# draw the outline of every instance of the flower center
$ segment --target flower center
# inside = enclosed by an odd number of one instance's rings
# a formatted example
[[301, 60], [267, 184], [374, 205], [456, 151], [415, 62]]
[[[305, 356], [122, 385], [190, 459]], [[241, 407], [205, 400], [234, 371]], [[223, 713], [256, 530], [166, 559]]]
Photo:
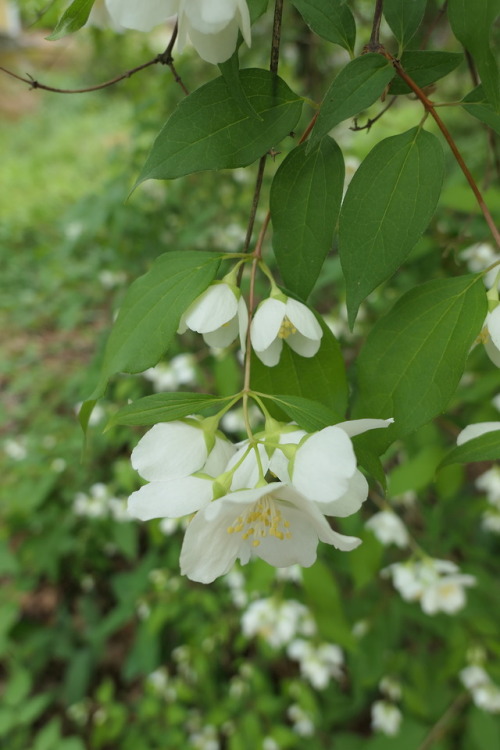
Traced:
[[236, 518], [232, 525], [227, 528], [227, 534], [241, 533], [243, 540], [251, 539], [254, 547], [259, 546], [263, 538], [271, 536], [279, 540], [291, 539], [292, 535], [289, 522], [283, 518], [282, 514], [270, 496], [265, 496], [256, 502], [246, 514]]
[[297, 331], [296, 327], [293, 324], [288, 318], [289, 317], [285, 316], [281, 324], [278, 334], [278, 338], [283, 339], [287, 339], [291, 335], [296, 333]]

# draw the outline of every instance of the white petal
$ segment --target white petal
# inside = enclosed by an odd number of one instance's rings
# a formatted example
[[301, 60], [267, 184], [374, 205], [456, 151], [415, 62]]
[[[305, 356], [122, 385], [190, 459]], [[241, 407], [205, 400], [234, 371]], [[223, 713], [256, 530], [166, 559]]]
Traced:
[[[232, 481], [231, 486], [232, 491], [240, 490], [250, 488], [254, 488], [260, 477], [255, 451], [252, 447], [249, 451], [247, 442], [236, 452], [227, 465], [227, 470], [232, 469], [241, 459], [244, 454], [247, 453], [239, 467], [235, 470]], [[264, 476], [269, 468], [269, 459], [263, 445], [258, 443], [258, 451]]]
[[308, 358], [313, 357], [319, 349], [320, 345], [320, 340], [307, 338], [298, 332], [289, 336], [286, 341], [290, 348], [301, 356]]
[[267, 349], [259, 351], [255, 350], [256, 356], [268, 367], [273, 367], [278, 364], [283, 346], [283, 342], [282, 339], [276, 338], [270, 345]]
[[350, 438], [373, 429], [386, 428], [395, 421], [391, 418], [386, 420], [380, 419], [364, 419], [352, 420], [336, 424], [335, 426], [343, 430]]
[[214, 331], [203, 334], [203, 338], [207, 345], [214, 348], [218, 348], [222, 349], [227, 347], [235, 340], [238, 335], [238, 322], [235, 316], [234, 318], [216, 330]]
[[497, 306], [494, 310], [487, 315], [486, 322], [489, 334], [494, 345], [498, 349], [500, 349], [500, 306]]
[[177, 477], [185, 477], [198, 471], [202, 468], [207, 458], [207, 450], [203, 431], [195, 426], [178, 421], [156, 424], [144, 435], [132, 452], [131, 459], [132, 465], [145, 480], [162, 480]]
[[268, 298], [259, 305], [253, 317], [251, 325], [251, 341], [253, 349], [258, 352], [268, 349], [277, 337], [286, 313], [286, 304], [273, 298]]
[[217, 64], [226, 61], [233, 53], [236, 48], [238, 36], [238, 22], [234, 20], [217, 33], [202, 33], [188, 23], [187, 28], [187, 33], [192, 44], [201, 58], [207, 62]]
[[238, 301], [234, 292], [231, 287], [224, 283], [211, 285], [193, 302], [185, 313], [185, 322], [190, 329], [199, 333], [206, 333], [215, 331], [233, 319], [237, 315], [238, 307]]
[[[269, 469], [283, 482], [291, 484], [291, 478], [289, 474], [289, 460], [279, 448], [273, 452], [269, 465]], [[293, 430], [295, 431], [281, 433], [280, 438], [280, 443], [287, 444], [297, 444], [308, 434], [303, 430]]]
[[460, 432], [457, 438], [457, 445], [459, 446], [477, 437], [490, 432], [500, 430], [500, 422], [484, 422], [482, 423], [477, 423], [469, 425]]
[[317, 503], [319, 508], [322, 513], [328, 516], [343, 517], [349, 516], [358, 511], [367, 498], [369, 489], [368, 482], [362, 473], [357, 468], [354, 474], [349, 480], [347, 490], [342, 496], [330, 503]]
[[226, 471], [227, 466], [231, 458], [234, 454], [236, 450], [235, 446], [229, 441], [227, 439], [216, 436], [215, 441], [215, 445], [210, 453], [206, 462], [202, 469], [204, 473], [214, 477], [216, 477]]
[[486, 352], [488, 356], [495, 366], [500, 367], [500, 349], [497, 348], [489, 336], [484, 343], [484, 347]]
[[307, 338], [319, 341], [323, 334], [322, 329], [314, 315], [307, 306], [293, 299], [288, 298], [286, 304], [286, 315], [301, 334]]
[[335, 426], [330, 426], [309, 436], [298, 449], [294, 460], [292, 478], [293, 485], [304, 495], [310, 499], [319, 502], [328, 503], [339, 498], [347, 492], [350, 480], [356, 469], [356, 460], [352, 444], [346, 433]]
[[176, 518], [195, 512], [212, 500], [212, 481], [193, 476], [165, 481], [151, 482], [132, 494], [129, 498], [128, 505], [128, 510], [131, 515], [144, 521], [156, 518]]
[[109, 13], [114, 22], [126, 28], [142, 31], [149, 31], [169, 18], [177, 13], [179, 4], [179, 0], [144, 0], [140, 3], [135, 0], [106, 0], [106, 6]]

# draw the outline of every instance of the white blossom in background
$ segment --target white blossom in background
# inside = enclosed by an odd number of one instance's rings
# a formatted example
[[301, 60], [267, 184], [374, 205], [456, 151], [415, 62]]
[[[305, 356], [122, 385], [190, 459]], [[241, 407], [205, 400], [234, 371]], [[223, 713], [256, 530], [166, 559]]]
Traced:
[[226, 61], [236, 49], [239, 30], [247, 45], [251, 47], [251, 29], [249, 12], [246, 0], [144, 0], [140, 3], [135, 0], [105, 0], [106, 7], [114, 23], [130, 29], [149, 31], [173, 16], [178, 15], [178, 41], [181, 52], [188, 37], [198, 53], [205, 60], [215, 64]]
[[277, 568], [275, 572], [275, 577], [277, 581], [289, 581], [297, 584], [301, 584], [303, 579], [302, 570], [299, 565], [296, 564], [291, 566], [285, 567]]
[[401, 699], [402, 694], [401, 685], [398, 680], [390, 676], [384, 676], [380, 681], [378, 686], [381, 693], [392, 701], [397, 701]]
[[322, 644], [318, 646], [303, 639], [295, 639], [287, 646], [287, 653], [290, 658], [298, 662], [301, 674], [316, 689], [321, 690], [327, 687], [331, 679], [339, 680], [342, 676], [342, 669], [344, 662], [344, 656], [340, 647], [334, 644]]
[[101, 483], [94, 483], [89, 490], [89, 494], [81, 492], [77, 493], [73, 502], [73, 512], [78, 516], [93, 518], [103, 518], [108, 516], [108, 503], [110, 494], [105, 484]]
[[412, 561], [392, 564], [381, 573], [386, 576], [391, 576], [393, 584], [403, 598], [408, 601], [418, 601], [424, 613], [431, 615], [441, 612], [448, 614], [454, 614], [465, 606], [466, 602], [465, 588], [475, 585], [476, 581], [474, 576], [460, 573], [458, 566], [450, 561], [428, 558], [424, 560]]
[[262, 746], [262, 750], [280, 750], [280, 748], [277, 742], [271, 737], [267, 736], [268, 737], [263, 738]]
[[232, 570], [223, 579], [230, 591], [233, 604], [240, 609], [246, 606], [248, 602], [248, 596], [245, 589], [245, 579], [240, 570]]
[[[108, 269], [101, 270], [98, 275], [98, 279], [103, 288], [108, 289], [112, 289], [123, 284], [127, 281], [127, 274], [123, 271], [112, 271]], [[97, 6], [93, 5], [93, 10]]]
[[28, 455], [28, 451], [26, 446], [26, 442], [24, 438], [16, 439], [9, 438], [5, 440], [2, 447], [4, 452], [8, 457], [14, 461], [21, 461], [25, 459]]
[[497, 534], [500, 534], [500, 512], [496, 511], [487, 511], [482, 514], [481, 521], [481, 528], [485, 531]]
[[191, 746], [197, 750], [220, 750], [221, 745], [218, 736], [217, 729], [212, 725], [205, 725], [198, 731], [190, 734], [189, 739]]
[[283, 340], [299, 355], [309, 358], [314, 356], [318, 352], [323, 332], [312, 311], [304, 304], [280, 294], [280, 298], [270, 297], [259, 304], [252, 319], [251, 328], [251, 339], [252, 347], [259, 358], [266, 366], [272, 367], [278, 364], [283, 346]]
[[212, 284], [200, 295], [193, 302], [184, 313], [181, 318], [178, 329], [178, 334], [183, 334], [188, 329], [200, 333], [208, 346], [216, 348], [224, 348], [230, 345], [239, 336], [241, 350], [245, 350], [245, 342], [248, 325], [248, 313], [245, 301], [239, 289], [232, 284], [221, 281]]
[[313, 736], [315, 727], [311, 717], [302, 707], [297, 704], [291, 704], [287, 710], [287, 714], [289, 718], [293, 723], [293, 731], [300, 736], [305, 737]]
[[371, 708], [371, 725], [374, 731], [383, 733], [388, 736], [396, 736], [399, 732], [402, 719], [402, 713], [396, 705], [387, 701], [376, 701]]
[[496, 411], [500, 411], [500, 394], [496, 394], [492, 399], [492, 405], [498, 410]]
[[[88, 421], [88, 426], [96, 426], [104, 420], [106, 416], [106, 412], [101, 404], [95, 404]], [[78, 415], [83, 404], [83, 402], [78, 402], [74, 407], [75, 414]]]
[[500, 687], [493, 682], [490, 677], [482, 667], [476, 664], [472, 664], [462, 669], [459, 675], [463, 685], [471, 693], [473, 701], [477, 707], [490, 713], [500, 713]]
[[155, 392], [174, 391], [178, 389], [180, 385], [187, 385], [192, 386], [197, 384], [197, 379], [196, 362], [194, 356], [190, 354], [179, 354], [171, 359], [168, 363], [160, 363], [153, 367], [149, 368], [142, 373], [143, 377], [152, 383]]
[[381, 544], [386, 545], [394, 544], [401, 548], [408, 546], [409, 538], [408, 532], [405, 525], [397, 515], [388, 509], [374, 514], [365, 524], [366, 528], [372, 531], [375, 536]]
[[[473, 273], [480, 273], [495, 262], [500, 260], [500, 256], [492, 245], [488, 243], [477, 243], [460, 252], [461, 258], [465, 261], [469, 270]], [[499, 268], [497, 267], [488, 272], [483, 278], [485, 285], [488, 289], [492, 287], [495, 282]]]
[[489, 503], [500, 510], [500, 466], [495, 465], [475, 479], [475, 487], [486, 494]]
[[279, 601], [271, 598], [257, 600], [251, 603], [241, 617], [242, 632], [248, 638], [258, 636], [262, 638], [271, 646], [277, 649], [290, 643], [297, 635], [308, 636], [314, 635], [316, 631], [316, 626], [309, 609], [299, 602], [294, 600]]
[[486, 353], [492, 362], [498, 367], [500, 367], [500, 306], [497, 306], [487, 314], [482, 332], [479, 338], [483, 341]]

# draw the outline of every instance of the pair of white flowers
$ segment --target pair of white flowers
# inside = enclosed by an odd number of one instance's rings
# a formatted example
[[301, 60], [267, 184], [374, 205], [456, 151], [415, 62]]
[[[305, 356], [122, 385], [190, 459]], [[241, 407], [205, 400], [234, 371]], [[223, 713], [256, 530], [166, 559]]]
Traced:
[[179, 49], [182, 50], [188, 37], [198, 53], [204, 60], [215, 64], [226, 61], [233, 53], [236, 48], [239, 30], [247, 45], [251, 46], [251, 25], [249, 12], [246, 0], [143, 0], [139, 3], [135, 0], [104, 0], [105, 7], [114, 25], [141, 31], [149, 31], [173, 16], [177, 16]]
[[[285, 342], [298, 354], [305, 357], [313, 357], [318, 351], [323, 333], [322, 329], [311, 310], [305, 305], [278, 292], [261, 303], [256, 310], [251, 323], [250, 336], [252, 348], [264, 364], [270, 367], [277, 365]], [[180, 322], [178, 332], [183, 334], [188, 328], [201, 334], [208, 345], [217, 348], [223, 348], [229, 345], [239, 336], [241, 350], [245, 351], [246, 338], [248, 327], [248, 311], [240, 290], [233, 284], [223, 280], [211, 284], [190, 306], [183, 315]]]
[[[283, 426], [278, 434], [257, 436], [257, 442], [245, 441], [236, 447], [220, 434], [204, 428], [204, 421], [193, 418], [180, 421], [158, 424], [146, 433], [132, 453], [132, 465], [148, 483], [129, 497], [129, 513], [142, 520], [196, 514], [187, 528], [180, 556], [181, 572], [193, 580], [208, 583], [229, 571], [238, 558], [243, 565], [256, 556], [279, 568], [297, 564], [307, 567], [315, 563], [318, 540], [345, 551], [355, 549], [361, 542], [358, 538], [342, 535], [331, 528], [325, 516], [344, 517], [356, 512], [368, 496], [367, 481], [357, 468], [351, 437], [369, 430], [388, 426], [392, 420], [359, 420], [343, 423], [309, 434], [290, 426]], [[271, 473], [278, 481], [266, 481]]]

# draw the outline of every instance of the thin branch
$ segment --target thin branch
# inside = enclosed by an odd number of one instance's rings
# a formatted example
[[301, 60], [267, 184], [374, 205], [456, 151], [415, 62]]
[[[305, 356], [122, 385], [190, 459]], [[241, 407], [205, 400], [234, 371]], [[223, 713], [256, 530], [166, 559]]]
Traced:
[[431, 36], [434, 30], [439, 23], [444, 14], [446, 13], [448, 1], [446, 0], [445, 1], [433, 21], [429, 26], [420, 46], [419, 50], [425, 50], [429, 42]]
[[251, 240], [257, 210], [259, 202], [263, 179], [267, 155], [266, 154], [260, 158], [258, 170], [252, 203], [243, 250], [241, 251], [244, 253], [248, 252]]
[[397, 99], [395, 95], [388, 103], [379, 113], [378, 115], [373, 118], [368, 119], [367, 123], [363, 126], [359, 126], [358, 123], [357, 118], [354, 118], [354, 126], [350, 127], [351, 130], [357, 132], [365, 129], [369, 131], [374, 123], [375, 123], [391, 108]]
[[492, 234], [498, 247], [500, 248], [500, 233], [477, 185], [470, 171], [464, 161], [451, 135], [446, 126], [436, 111], [433, 103], [426, 95], [423, 91], [403, 69], [400, 62], [386, 51], [380, 44], [378, 50], [378, 52], [391, 61], [397, 73], [413, 91], [424, 107], [425, 111], [432, 116], [446, 140], [469, 184], [474, 194]]
[[276, 74], [278, 69], [281, 34], [281, 29], [283, 6], [283, 0], [276, 0], [275, 5], [274, 19], [273, 23], [272, 40], [270, 63], [270, 71]]
[[380, 30], [383, 8], [383, 0], [377, 0], [375, 9], [374, 14], [369, 46], [379, 44]]
[[435, 742], [442, 738], [446, 730], [446, 726], [453, 717], [461, 711], [465, 704], [469, 701], [469, 694], [465, 692], [459, 695], [452, 703], [432, 728], [424, 740], [419, 746], [417, 750], [429, 750], [433, 746]]
[[186, 95], [190, 94], [177, 72], [173, 63], [172, 50], [174, 44], [177, 36], [177, 25], [176, 23], [170, 41], [165, 51], [157, 55], [151, 60], [127, 71], [114, 78], [99, 84], [88, 87], [77, 89], [64, 89], [50, 86], [42, 83], [28, 74], [26, 78], [0, 66], [0, 70], [10, 76], [20, 81], [29, 85], [31, 89], [38, 89], [54, 93], [65, 94], [76, 94], [87, 93], [103, 89], [111, 86], [121, 81], [129, 78], [136, 73], [154, 65], [159, 64], [168, 66], [172, 73], [175, 81], [179, 84]]

